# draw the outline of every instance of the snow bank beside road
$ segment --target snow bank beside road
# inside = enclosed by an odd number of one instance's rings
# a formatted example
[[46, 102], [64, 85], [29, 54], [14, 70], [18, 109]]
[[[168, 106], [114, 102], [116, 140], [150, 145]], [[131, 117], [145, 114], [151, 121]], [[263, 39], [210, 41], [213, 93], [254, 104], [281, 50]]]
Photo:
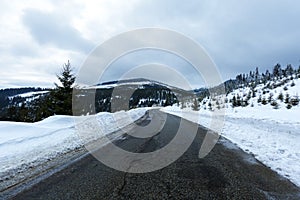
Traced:
[[[223, 129], [221, 135], [227, 138], [238, 145], [242, 149], [247, 152], [253, 154], [256, 158], [275, 171], [289, 179], [300, 187], [300, 131], [300, 120], [299, 122], [300, 109], [296, 108], [292, 112], [284, 110], [277, 110], [265, 108], [255, 110], [251, 107], [251, 112], [244, 108], [227, 111], [225, 118], [225, 124]], [[202, 110], [198, 112], [194, 111], [188, 108], [182, 110], [174, 105], [173, 107], [161, 108], [162, 111], [182, 117], [211, 129], [215, 128], [210, 126], [211, 123], [212, 111]], [[280, 116], [285, 116], [283, 121]]]
[[[63, 116], [52, 116], [42, 121], [34, 123], [4, 122], [0, 122], [0, 174], [5, 174], [8, 170], [21, 171], [31, 168], [54, 158], [59, 155], [83, 146], [82, 140], [76, 131], [77, 123], [83, 123], [78, 126], [83, 126], [89, 123], [90, 116], [85, 117]], [[126, 111], [128, 112], [122, 111], [115, 113], [100, 113], [96, 115], [96, 117], [99, 127], [101, 127], [101, 134], [97, 134], [98, 138], [85, 138], [85, 141], [94, 139], [98, 139], [104, 136], [130, 124], [131, 122], [136, 120], [143, 116], [147, 109], [143, 108]]]

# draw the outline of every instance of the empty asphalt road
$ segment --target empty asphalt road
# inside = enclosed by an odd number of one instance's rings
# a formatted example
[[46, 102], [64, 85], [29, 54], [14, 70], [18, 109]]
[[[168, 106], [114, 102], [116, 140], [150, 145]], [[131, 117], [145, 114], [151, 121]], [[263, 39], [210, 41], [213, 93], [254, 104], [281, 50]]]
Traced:
[[[19, 194], [13, 198], [22, 200], [27, 199], [300, 199], [300, 192], [299, 188], [258, 161], [251, 155], [244, 152], [227, 140], [221, 137], [211, 152], [205, 157], [201, 159], [198, 156], [200, 147], [207, 130], [202, 127], [197, 125], [197, 133], [193, 142], [181, 157], [171, 164], [159, 170], [147, 173], [132, 173], [119, 171], [106, 166], [89, 154], [83, 158]], [[154, 110], [150, 112], [150, 117], [138, 124], [142, 126], [145, 126], [155, 119], [161, 119], [165, 116], [166, 120], [161, 130], [150, 137], [146, 138], [139, 138], [128, 135], [121, 140], [115, 141], [114, 144], [125, 150], [137, 153], [141, 153], [152, 152], [162, 148], [169, 143], [175, 136], [180, 123], [181, 118], [168, 114], [164, 114], [157, 110]], [[107, 153], [107, 149], [103, 147], [97, 150], [97, 153]], [[184, 121], [188, 128], [195, 126], [192, 122]], [[141, 131], [137, 127], [130, 131]], [[186, 132], [192, 131], [187, 128]]]

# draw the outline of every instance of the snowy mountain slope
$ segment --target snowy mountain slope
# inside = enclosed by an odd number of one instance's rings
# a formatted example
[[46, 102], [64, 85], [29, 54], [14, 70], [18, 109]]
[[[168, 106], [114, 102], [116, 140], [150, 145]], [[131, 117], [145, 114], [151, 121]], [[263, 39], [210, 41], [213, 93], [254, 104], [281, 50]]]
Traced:
[[137, 79], [137, 78], [135, 79], [126, 79], [115, 81], [106, 82], [99, 84], [95, 86], [91, 86], [91, 88], [107, 88], [119, 86], [126, 85], [152, 85], [156, 84], [158, 85], [167, 87], [171, 89], [172, 88], [177, 88], [169, 85], [167, 85], [167, 84], [152, 80], [141, 78]]
[[116, 81], [112, 81], [103, 83], [93, 86], [87, 87], [87, 89], [95, 89], [99, 90], [104, 89], [113, 89], [117, 87], [122, 88], [122, 90], [129, 90], [133, 91], [138, 89], [143, 90], [144, 88], [145, 92], [148, 88], [156, 89], [157, 90], [161, 89], [168, 90], [174, 93], [178, 97], [186, 96], [191, 97], [189, 96], [193, 95], [193, 91], [187, 91], [183, 89], [173, 86], [168, 85], [168, 84], [153, 80], [152, 80], [141, 78], [137, 79], [128, 79]]
[[[163, 108], [162, 111], [176, 115], [197, 123], [214, 130], [214, 126], [211, 124], [214, 111], [221, 109], [225, 109], [225, 124], [220, 134], [238, 145], [243, 150], [254, 155], [259, 160], [280, 174], [286, 177], [299, 186], [300, 186], [300, 115], [300, 105], [291, 101], [299, 99], [298, 95], [300, 92], [300, 79], [296, 77], [289, 77], [275, 81], [269, 81], [264, 84], [259, 84], [255, 87], [241, 87], [232, 91], [226, 95], [214, 97], [214, 99], [209, 98], [205, 98], [199, 103], [198, 107], [199, 111], [195, 111], [194, 101], [185, 102], [183, 107], [181, 104]], [[281, 100], [279, 93], [282, 93], [284, 98]], [[234, 96], [236, 103], [233, 102]], [[240, 102], [237, 102], [238, 98]]]
[[48, 91], [40, 91], [36, 92], [29, 92], [16, 95], [15, 95], [8, 98], [12, 98], [18, 96], [24, 98], [26, 98], [41, 95], [39, 94], [44, 94], [50, 92]]
[[29, 92], [16, 95], [8, 97], [11, 100], [15, 98], [22, 98], [24, 99], [23, 102], [30, 102], [39, 98], [43, 95], [47, 94], [48, 93], [50, 92], [48, 91], [40, 91], [36, 92]]
[[7, 113], [7, 109], [10, 107], [23, 104], [26, 104], [26, 102], [30, 102], [41, 97], [43, 95], [47, 93], [49, 91], [46, 89], [36, 88], [30, 87], [26, 87], [28, 88], [15, 88], [1, 89], [0, 92], [0, 118], [3, 119]]
[[[214, 110], [222, 108], [232, 108], [235, 110], [239, 110], [239, 108], [248, 108], [250, 107], [255, 109], [249, 109], [249, 114], [256, 109], [268, 109], [266, 110], [275, 109], [284, 109], [282, 110], [291, 109], [295, 109], [299, 107], [300, 79], [295, 76], [291, 77], [285, 78], [275, 81], [270, 81], [253, 86], [242, 86], [225, 95], [217, 96], [212, 98], [208, 97], [204, 98], [199, 104], [199, 109], [205, 109]], [[186, 104], [191, 105], [191, 101]]]
[[[113, 81], [94, 86], [85, 87], [85, 86], [80, 87], [74, 92], [74, 96], [75, 102], [87, 102], [89, 97], [95, 98], [95, 108], [96, 112], [113, 112], [121, 110], [125, 110], [140, 107], [164, 106], [171, 105], [178, 102], [178, 100], [184, 97], [190, 98], [194, 96], [193, 92], [170, 86], [156, 81], [144, 79], [128, 79], [130, 80]], [[87, 105], [87, 108], [79, 110], [86, 113], [90, 113], [92, 112]], [[126, 102], [115, 104], [118, 99], [126, 101]]]

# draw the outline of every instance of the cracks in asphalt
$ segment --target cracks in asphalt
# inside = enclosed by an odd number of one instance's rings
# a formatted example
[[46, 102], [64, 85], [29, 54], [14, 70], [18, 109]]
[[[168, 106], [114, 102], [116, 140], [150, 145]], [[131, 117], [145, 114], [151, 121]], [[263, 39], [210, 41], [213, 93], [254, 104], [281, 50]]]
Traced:
[[[122, 182], [119, 187], [117, 187], [113, 194], [114, 197], [121, 197], [123, 191], [126, 186], [127, 182], [127, 176], [131, 173], [129, 172], [131, 167], [134, 166], [134, 163], [138, 162], [143, 159], [135, 159], [130, 162], [129, 166], [124, 174], [122, 180]], [[147, 146], [155, 136], [154, 136], [150, 138], [142, 144], [137, 148], [137, 153], [142, 153]]]
[[127, 172], [125, 173], [124, 174], [122, 179], [122, 183], [118, 189], [117, 187], [117, 190], [114, 195], [115, 197], [118, 196], [118, 197], [122, 196], [122, 193], [127, 183], [126, 178], [128, 174], [128, 172]]

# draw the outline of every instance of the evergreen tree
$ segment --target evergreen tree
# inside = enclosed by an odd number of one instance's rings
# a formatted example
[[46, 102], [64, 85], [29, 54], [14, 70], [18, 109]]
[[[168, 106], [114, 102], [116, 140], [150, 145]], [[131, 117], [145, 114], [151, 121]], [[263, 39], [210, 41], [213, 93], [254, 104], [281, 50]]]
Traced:
[[245, 107], [249, 105], [249, 103], [247, 99], [243, 99], [242, 104], [243, 107]]
[[297, 106], [299, 104], [299, 100], [298, 96], [294, 96], [296, 97], [291, 98], [290, 102], [292, 106]]
[[241, 106], [242, 105], [241, 98], [239, 95], [240, 94], [237, 94], [236, 103], [237, 106]]
[[260, 103], [262, 102], [262, 97], [263, 96], [259, 95], [257, 102]]
[[281, 91], [279, 95], [278, 94], [278, 98], [282, 103], [284, 99], [283, 93]]
[[256, 68], [255, 73], [255, 80], [256, 84], [257, 84], [260, 77], [259, 71], [257, 66]]
[[262, 100], [261, 104], [262, 103], [264, 105], [266, 105], [268, 103], [265, 97], [263, 97]]
[[271, 107], [272, 105], [274, 109], [278, 109], [279, 107], [279, 106], [276, 100], [272, 100], [271, 105]]
[[208, 104], [208, 108], [211, 112], [212, 110], [212, 103], [210, 101]]
[[249, 91], [247, 95], [246, 101], [249, 101], [250, 100], [252, 95], [251, 96], [251, 91]]
[[236, 107], [237, 105], [236, 98], [237, 97], [233, 96], [232, 101], [232, 107]]
[[289, 94], [287, 92], [285, 99], [285, 103], [288, 104], [289, 104], [290, 100]]
[[68, 61], [63, 67], [60, 75], [57, 75], [58, 80], [59, 80], [61, 85], [59, 85], [55, 83], [56, 88], [55, 89], [51, 91], [49, 100], [52, 102], [52, 108], [54, 112], [54, 114], [67, 115], [72, 115], [72, 87], [75, 81], [75, 76], [73, 75], [70, 62]]
[[294, 70], [291, 64], [288, 64], [285, 70], [285, 72], [287, 76], [291, 76], [292, 75]]
[[221, 106], [219, 100], [216, 100], [216, 105], [217, 109], [221, 109]]
[[270, 70], [266, 70], [266, 72], [265, 76], [267, 81], [269, 81], [271, 79], [271, 75], [269, 71]]
[[181, 109], [187, 108], [186, 107], [185, 102], [183, 100], [181, 103]]
[[275, 65], [273, 69], [273, 76], [275, 77], [279, 77], [280, 76], [282, 71], [281, 66], [279, 63]]
[[295, 86], [295, 82], [294, 81], [291, 83], [291, 87], [294, 87]]
[[256, 90], [252, 90], [252, 98], [255, 98], [256, 96]]
[[195, 98], [193, 102], [192, 109], [195, 111], [199, 111], [199, 106], [197, 98], [196, 100]]
[[273, 93], [270, 93], [269, 95], [268, 102], [271, 103], [273, 99]]

